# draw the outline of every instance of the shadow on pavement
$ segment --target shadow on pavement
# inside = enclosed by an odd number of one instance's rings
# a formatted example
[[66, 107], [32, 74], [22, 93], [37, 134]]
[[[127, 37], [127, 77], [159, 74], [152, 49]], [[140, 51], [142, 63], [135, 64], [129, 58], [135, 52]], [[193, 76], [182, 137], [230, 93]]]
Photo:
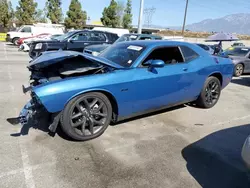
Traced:
[[[62, 129], [59, 121], [59, 124], [57, 128], [55, 133], [51, 133], [48, 128], [50, 124], [51, 120], [51, 115], [45, 112], [41, 112], [43, 113], [39, 113], [28, 118], [28, 120], [25, 124], [21, 125], [20, 119], [19, 117], [7, 118], [6, 121], [8, 121], [10, 124], [18, 126], [21, 126], [21, 128], [20, 132], [11, 134], [11, 136], [16, 137], [21, 136], [28, 135], [31, 128], [40, 130], [47, 133], [51, 136], [53, 137], [56, 134], [62, 138], [66, 140], [71, 141], [77, 142], [78, 141], [74, 140], [65, 134]], [[115, 123], [111, 123], [111, 126], [114, 126], [138, 119], [147, 117], [171, 111], [186, 107], [184, 105], [180, 105], [175, 107], [174, 107], [146, 114], [132, 118], [128, 119]]]
[[187, 168], [190, 173], [202, 187], [207, 188], [250, 188], [250, 180], [249, 175], [241, 157], [241, 150], [244, 143], [246, 139], [250, 133], [250, 124], [248, 124], [215, 132], [192, 144], [188, 146], [182, 150], [182, 155], [187, 163]]
[[232, 83], [241, 85], [250, 87], [250, 77], [241, 77], [238, 79], [232, 79], [231, 83], [232, 81]]

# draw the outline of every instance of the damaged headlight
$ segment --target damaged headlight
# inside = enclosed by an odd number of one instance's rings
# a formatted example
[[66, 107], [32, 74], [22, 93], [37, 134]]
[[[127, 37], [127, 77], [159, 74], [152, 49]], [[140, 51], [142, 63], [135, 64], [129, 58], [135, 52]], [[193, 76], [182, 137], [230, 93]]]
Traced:
[[36, 43], [35, 49], [42, 49], [42, 43], [38, 43], [37, 45]]

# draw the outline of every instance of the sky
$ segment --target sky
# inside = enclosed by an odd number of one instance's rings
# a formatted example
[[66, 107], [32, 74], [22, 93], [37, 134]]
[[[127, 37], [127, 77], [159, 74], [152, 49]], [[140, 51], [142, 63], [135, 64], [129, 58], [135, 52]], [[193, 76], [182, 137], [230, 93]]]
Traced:
[[[189, 24], [198, 22], [206, 19], [213, 18], [211, 19], [222, 17], [230, 14], [243, 13], [250, 13], [250, 1], [248, 0], [189, 0], [189, 3], [186, 23]], [[152, 17], [152, 25], [171, 26], [181, 26], [183, 22], [184, 13], [186, 0], [144, 0], [144, 8], [155, 8], [155, 12]], [[111, 0], [80, 0], [83, 10], [86, 10], [91, 21], [95, 21], [100, 20], [104, 7], [108, 6]], [[132, 0], [133, 25], [137, 25], [138, 21], [140, 3], [140, 0]], [[71, 0], [62, 0], [62, 8], [64, 15], [67, 11]], [[38, 4], [38, 8], [44, 8], [46, 0], [35, 0]], [[18, 4], [18, 0], [11, 0], [13, 7], [16, 7]], [[127, 0], [118, 0], [120, 1], [124, 1], [125, 4]]]

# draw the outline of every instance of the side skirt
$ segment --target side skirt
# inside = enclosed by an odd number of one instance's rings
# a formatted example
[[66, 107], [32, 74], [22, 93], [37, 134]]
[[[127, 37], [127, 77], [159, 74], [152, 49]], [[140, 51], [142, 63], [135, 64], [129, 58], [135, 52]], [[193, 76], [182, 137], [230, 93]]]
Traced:
[[118, 116], [115, 122], [115, 123], [120, 121], [124, 121], [123, 120], [132, 118], [143, 115], [150, 114], [150, 113], [159, 111], [173, 107], [181, 105], [195, 101], [193, 100], [188, 100], [188, 101], [176, 103], [174, 104], [170, 104], [166, 106], [164, 106], [157, 108], [152, 109], [143, 111], [141, 112], [137, 112], [127, 116]]

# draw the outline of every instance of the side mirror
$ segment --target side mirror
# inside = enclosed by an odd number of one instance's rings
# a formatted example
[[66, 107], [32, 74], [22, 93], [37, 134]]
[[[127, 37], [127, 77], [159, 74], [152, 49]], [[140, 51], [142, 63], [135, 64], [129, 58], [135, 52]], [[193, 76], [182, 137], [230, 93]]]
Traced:
[[160, 60], [152, 60], [150, 64], [151, 67], [156, 67], [161, 68], [159, 67], [164, 67], [165, 65], [164, 61]]
[[68, 40], [69, 43], [73, 43], [73, 41], [71, 38], [69, 39]]

